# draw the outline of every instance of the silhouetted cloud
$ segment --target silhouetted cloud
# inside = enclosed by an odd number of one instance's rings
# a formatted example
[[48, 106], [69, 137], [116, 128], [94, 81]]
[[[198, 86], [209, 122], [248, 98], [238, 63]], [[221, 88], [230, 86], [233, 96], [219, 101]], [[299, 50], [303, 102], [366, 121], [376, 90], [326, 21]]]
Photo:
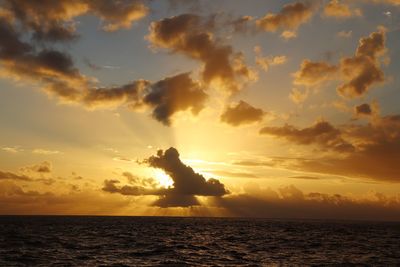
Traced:
[[230, 216], [241, 217], [291, 218], [314, 219], [323, 219], [370, 220], [373, 218], [379, 220], [400, 220], [400, 201], [398, 196], [386, 196], [380, 193], [376, 193], [360, 197], [350, 197], [338, 194], [326, 194], [317, 192], [305, 193], [294, 186], [280, 187], [277, 191], [266, 188], [259, 188], [256, 190], [248, 190], [244, 194], [234, 195], [235, 194], [216, 199], [210, 204], [225, 209]]
[[191, 167], [187, 166], [180, 160], [178, 151], [172, 147], [165, 151], [161, 150], [158, 151], [156, 156], [152, 156], [145, 161], [150, 167], [161, 169], [170, 176], [174, 183], [173, 187], [171, 190], [174, 194], [182, 195], [217, 196], [221, 196], [228, 193], [223, 184], [216, 179], [213, 178], [206, 180], [201, 174], [195, 173]]
[[155, 83], [150, 86], [144, 95], [142, 101], [153, 109], [152, 116], [157, 120], [166, 125], [170, 125], [172, 116], [177, 112], [181, 111], [190, 110], [196, 116], [204, 107], [205, 101], [207, 100], [208, 96], [203, 90], [200, 84], [190, 78], [190, 73], [184, 73], [175, 76], [166, 78]]
[[246, 102], [241, 100], [236, 105], [228, 106], [225, 110], [220, 117], [221, 121], [233, 126], [237, 126], [262, 121], [263, 117], [264, 117], [265, 113], [262, 109], [256, 108], [252, 106]]
[[298, 129], [290, 125], [286, 125], [282, 127], [265, 127], [260, 130], [260, 134], [266, 134], [286, 139], [290, 141], [298, 144], [307, 145], [314, 144], [318, 145], [321, 149], [326, 150], [332, 150], [340, 152], [350, 152], [354, 150], [353, 145], [347, 142], [342, 138], [342, 134], [340, 130], [336, 128], [328, 122], [324, 121], [319, 121], [312, 126], [301, 129]]
[[369, 104], [368, 103], [364, 103], [364, 104], [359, 105], [355, 107], [355, 113], [358, 115], [370, 115], [372, 114], [372, 110]]
[[203, 62], [202, 78], [206, 84], [214, 84], [233, 92], [237, 91], [241, 88], [241, 84], [254, 78], [254, 74], [250, 68], [245, 64], [241, 53], [235, 53], [230, 45], [222, 44], [220, 40], [214, 38], [213, 31], [215, 22], [212, 16], [207, 18], [192, 14], [183, 14], [181, 15], [167, 18], [151, 23], [150, 28], [150, 34], [146, 37], [151, 43], [153, 47], [164, 48], [176, 53], [181, 53], [189, 57]]
[[[160, 169], [170, 176], [173, 181], [173, 186], [168, 188], [160, 188], [155, 186], [154, 183], [135, 185], [126, 185], [118, 187], [119, 180], [105, 180], [102, 190], [111, 193], [119, 193], [125, 195], [139, 196], [140, 195], [150, 195], [159, 196], [159, 198], [153, 205], [161, 207], [186, 207], [200, 204], [195, 196], [211, 196], [220, 197], [229, 193], [225, 186], [216, 179], [212, 178], [206, 180], [204, 176], [195, 172], [192, 168], [186, 165], [180, 160], [178, 151], [172, 147], [164, 151], [159, 149], [156, 155], [144, 160], [143, 163], [151, 167]], [[131, 182], [135, 180], [131, 178], [131, 174], [124, 174]]]

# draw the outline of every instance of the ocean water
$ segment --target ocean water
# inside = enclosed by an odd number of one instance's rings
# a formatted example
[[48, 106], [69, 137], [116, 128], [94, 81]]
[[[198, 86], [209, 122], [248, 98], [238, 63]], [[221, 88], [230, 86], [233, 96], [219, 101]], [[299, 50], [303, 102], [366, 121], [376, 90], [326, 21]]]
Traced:
[[2, 216], [0, 220], [0, 266], [163, 266], [308, 266], [312, 265], [351, 266], [400, 266], [400, 223], [312, 221], [299, 221], [256, 219], [154, 217], [86, 217], [64, 216]]

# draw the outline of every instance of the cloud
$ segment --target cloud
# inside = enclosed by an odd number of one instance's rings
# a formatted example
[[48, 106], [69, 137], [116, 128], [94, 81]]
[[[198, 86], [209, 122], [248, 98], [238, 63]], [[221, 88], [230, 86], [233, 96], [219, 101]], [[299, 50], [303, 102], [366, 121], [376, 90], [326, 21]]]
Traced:
[[352, 36], [352, 31], [350, 30], [348, 31], [341, 31], [337, 33], [337, 36], [343, 38], [351, 38]]
[[260, 46], [256, 46], [255, 45], [254, 50], [256, 54], [256, 64], [260, 66], [264, 71], [268, 71], [271, 65], [272, 66], [282, 65], [285, 64], [287, 61], [287, 57], [284, 55], [274, 56], [264, 57], [262, 54], [261, 48]]
[[312, 172], [323, 174], [331, 174], [344, 176], [353, 178], [370, 179], [379, 181], [400, 182], [400, 171], [397, 166], [400, 158], [400, 115], [390, 115], [379, 117], [377, 113], [372, 110], [376, 109], [371, 107], [373, 115], [367, 124], [347, 124], [336, 127], [327, 122], [319, 122], [310, 127], [299, 129], [289, 125], [281, 127], [266, 127], [260, 130], [260, 134], [267, 134], [281, 138], [296, 144], [307, 145], [315, 145], [322, 150], [331, 150], [344, 153], [317, 156], [313, 153], [309, 158], [282, 158], [277, 160], [262, 162], [252, 162], [245, 161], [240, 163], [249, 166], [279, 166], [293, 170]]
[[191, 14], [183, 14], [181, 15], [167, 18], [151, 23], [150, 28], [150, 33], [147, 37], [153, 47], [169, 49], [172, 53], [180, 53], [197, 60], [203, 63], [202, 78], [205, 83], [224, 88], [231, 92], [236, 92], [241, 88], [242, 84], [255, 78], [253, 71], [245, 64], [241, 53], [235, 53], [230, 45], [222, 44], [220, 40], [216, 39], [212, 33], [215, 23], [213, 18], [206, 18]]
[[[159, 199], [153, 205], [161, 207], [186, 207], [200, 204], [195, 196], [209, 196], [220, 197], [229, 193], [225, 186], [216, 179], [212, 178], [206, 180], [201, 174], [195, 173], [191, 167], [187, 166], [180, 160], [178, 151], [172, 147], [164, 151], [159, 149], [156, 155], [144, 160], [143, 163], [151, 167], [160, 169], [170, 176], [173, 181], [173, 186], [168, 188], [159, 188], [155, 187], [154, 183], [135, 185], [127, 185], [119, 187], [115, 185], [120, 182], [117, 180], [105, 180], [103, 190], [112, 193], [119, 193], [125, 195], [139, 196], [140, 195], [150, 195], [159, 196]], [[131, 174], [124, 174], [131, 182], [135, 181]]]
[[48, 191], [39, 191], [27, 189], [11, 181], [0, 181], [0, 201], [3, 205], [0, 205], [0, 214], [29, 214], [36, 215], [40, 214], [77, 215], [84, 215], [89, 214], [102, 215], [106, 214], [111, 215], [119, 214], [120, 215], [125, 214], [129, 211], [128, 207], [137, 209], [138, 206], [126, 199], [108, 194], [99, 194], [98, 191], [90, 190], [77, 190], [72, 185], [70, 190], [66, 193], [59, 193]]
[[33, 38], [37, 40], [46, 41], [66, 41], [75, 39], [78, 36], [76, 32], [76, 23], [74, 19], [79, 16], [86, 14], [92, 14], [100, 18], [104, 23], [101, 28], [106, 31], [113, 31], [121, 29], [129, 29], [134, 21], [139, 20], [148, 14], [149, 10], [141, 1], [129, 1], [125, 0], [119, 1], [95, 0], [85, 0], [81, 1], [73, 0], [45, 1], [37, 0], [28, 1], [20, 0], [6, 0], [4, 8], [26, 28], [33, 31]]
[[292, 88], [292, 90], [289, 95], [289, 98], [296, 104], [300, 104], [304, 102], [308, 97], [309, 93], [309, 90], [304, 90], [303, 92], [296, 88]]
[[177, 112], [181, 111], [190, 110], [193, 115], [197, 115], [204, 107], [205, 101], [207, 100], [208, 96], [201, 87], [200, 83], [193, 81], [190, 77], [190, 73], [185, 73], [166, 78], [151, 85], [143, 97], [143, 103], [152, 108], [152, 116], [157, 120], [161, 122], [165, 125], [170, 125], [172, 116]]
[[13, 180], [28, 181], [32, 181], [32, 178], [29, 177], [25, 175], [21, 175], [10, 172], [8, 172], [0, 171], [0, 180]]
[[368, 116], [372, 114], [372, 110], [369, 104], [365, 103], [360, 105], [359, 105], [355, 107], [355, 113], [358, 115], [366, 115]]
[[380, 28], [377, 32], [373, 32], [367, 37], [361, 38], [355, 56], [348, 58], [343, 58], [340, 63], [340, 69], [345, 81], [346, 82], [337, 88], [339, 94], [345, 97], [352, 98], [361, 96], [367, 92], [372, 85], [383, 82], [384, 80], [384, 74], [380, 67], [378, 59], [386, 52], [385, 43], [386, 35], [386, 31], [384, 28]]
[[1, 149], [6, 152], [13, 153], [18, 153], [23, 151], [23, 149], [22, 149], [17, 146], [15, 147], [2, 147]]
[[60, 154], [61, 152], [57, 150], [51, 150], [43, 149], [37, 148], [39, 149], [34, 149], [33, 148], [32, 153], [36, 154], [47, 155], [51, 155]]
[[365, 0], [376, 4], [382, 4], [389, 5], [400, 6], [400, 2], [397, 0]]
[[354, 146], [343, 139], [342, 134], [340, 130], [336, 128], [328, 122], [324, 121], [318, 121], [314, 125], [302, 129], [298, 129], [290, 125], [286, 125], [281, 127], [265, 127], [260, 130], [260, 134], [266, 134], [274, 136], [279, 138], [283, 138], [288, 140], [294, 143], [304, 145], [309, 145], [313, 144], [317, 145], [320, 149], [325, 150], [333, 150], [339, 152], [350, 152], [354, 150]]
[[358, 9], [351, 10], [349, 6], [348, 5], [337, 0], [331, 0], [324, 6], [324, 10], [323, 11], [325, 16], [328, 17], [343, 18], [347, 18], [355, 16], [362, 16], [362, 10]]
[[305, 23], [309, 21], [313, 14], [315, 7], [309, 3], [298, 2], [294, 2], [289, 4], [284, 5], [280, 12], [276, 14], [272, 13], [268, 13], [263, 17], [256, 21], [258, 27], [264, 31], [273, 32], [277, 31], [278, 29], [287, 30], [296, 30], [300, 25]]
[[381, 27], [375, 32], [371, 33], [368, 37], [364, 37], [360, 39], [355, 55], [351, 57], [342, 57], [338, 66], [323, 62], [313, 62], [307, 59], [301, 63], [300, 70], [294, 73], [294, 79], [293, 83], [297, 85], [310, 86], [317, 86], [329, 80], [337, 79], [342, 82], [337, 88], [338, 94], [346, 98], [351, 98], [360, 97], [367, 93], [373, 85], [384, 82], [384, 74], [380, 67], [379, 58], [385, 54], [386, 50], [385, 44], [386, 34], [386, 29]]
[[107, 107], [111, 108], [126, 105], [132, 107], [143, 105], [149, 108], [153, 108], [153, 116], [162, 123], [169, 125], [171, 116], [178, 111], [190, 109], [194, 115], [201, 110], [206, 99], [206, 95], [200, 88], [199, 84], [191, 80], [188, 73], [166, 78], [153, 84], [145, 80], [137, 80], [122, 86], [110, 87], [96, 87], [90, 79], [84, 76], [76, 69], [70, 55], [51, 49], [38, 50], [31, 44], [22, 41], [21, 33], [17, 32], [12, 25], [0, 18], [0, 32], [5, 38], [0, 39], [0, 60], [2, 64], [1, 74], [22, 79], [29, 79], [42, 83], [44, 91], [51, 96], [57, 96], [62, 102], [79, 104], [91, 109]]
[[310, 87], [311, 86], [316, 86], [333, 79], [337, 73], [338, 67], [332, 65], [325, 62], [313, 62], [309, 60], [303, 60], [300, 67], [300, 70], [293, 74], [294, 78], [293, 84], [297, 85], [301, 85]]
[[21, 171], [24, 172], [29, 173], [33, 173], [46, 174], [51, 173], [52, 169], [52, 167], [51, 163], [47, 161], [43, 161], [43, 162], [33, 165], [20, 168]]
[[[0, 17], [0, 35], [4, 36], [0, 41], [0, 60], [1, 64], [0, 75], [20, 80], [27, 80], [37, 82], [48, 95], [57, 97], [62, 103], [78, 104], [90, 109], [105, 108], [113, 108], [125, 105], [133, 110], [140, 106], [151, 110], [154, 118], [166, 125], [170, 125], [172, 115], [179, 111], [190, 110], [195, 115], [202, 109], [207, 98], [199, 83], [191, 79], [188, 73], [180, 74], [173, 77], [167, 77], [154, 83], [141, 79], [120, 86], [98, 87], [94, 78], [85, 76], [76, 68], [70, 55], [45, 46], [39, 45], [35, 42], [28, 42], [24, 36], [32, 31], [34, 35], [36, 27], [46, 27], [47, 23], [52, 27], [52, 25], [90, 11], [101, 17], [106, 23], [107, 30], [115, 30], [121, 27], [126, 28], [130, 22], [137, 19], [137, 12], [141, 12], [146, 8], [138, 1], [105, 1], [101, 0], [91, 1], [46, 1], [42, 3], [35, 0], [30, 2], [23, 1], [18, 6], [19, 1], [8, 1], [8, 8], [22, 24], [27, 23], [26, 28], [21, 28], [4, 17]], [[241, 67], [237, 71], [241, 72], [245, 70], [240, 65], [239, 54], [234, 57], [235, 67]]]
[[246, 102], [241, 100], [236, 105], [228, 106], [220, 116], [221, 121], [231, 125], [236, 126], [257, 122], [261, 122], [265, 114], [263, 110], [259, 108], [255, 108]]
[[83, 104], [91, 108], [111, 106], [119, 106], [123, 104], [135, 104], [140, 101], [141, 96], [146, 87], [150, 84], [148, 81], [142, 80], [138, 80], [119, 87], [94, 88], [87, 90], [82, 96], [82, 100]]
[[291, 39], [293, 39], [297, 37], [297, 33], [293, 31], [289, 31], [285, 30], [287, 31], [283, 31], [280, 36], [282, 38], [286, 40], [287, 41]]
[[355, 197], [351, 197], [338, 194], [327, 194], [316, 192], [305, 193], [292, 185], [279, 188], [277, 191], [267, 188], [252, 188], [252, 190], [247, 189], [245, 193], [241, 194], [233, 194], [220, 198], [214, 200], [213, 205], [225, 209], [228, 216], [243, 217], [289, 218], [306, 219], [334, 219], [357, 220], [370, 220], [372, 219], [396, 221], [400, 219], [400, 201], [399, 196], [387, 196], [380, 193], [371, 193], [365, 196]]

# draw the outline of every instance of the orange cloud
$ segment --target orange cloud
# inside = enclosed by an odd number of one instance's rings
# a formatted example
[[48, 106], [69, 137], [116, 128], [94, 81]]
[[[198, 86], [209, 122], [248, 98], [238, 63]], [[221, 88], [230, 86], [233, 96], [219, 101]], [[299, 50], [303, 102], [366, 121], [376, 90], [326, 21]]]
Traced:
[[251, 80], [255, 78], [253, 71], [245, 64], [241, 53], [235, 53], [231, 46], [222, 44], [214, 38], [212, 32], [214, 25], [214, 20], [205, 18], [191, 14], [184, 14], [177, 16], [163, 19], [159, 21], [151, 23], [150, 28], [150, 34], [146, 37], [154, 47], [164, 48], [176, 53], [181, 53], [189, 57], [203, 62], [202, 78], [206, 84], [214, 84], [227, 89], [231, 92], [235, 92], [239, 90], [244, 82]]
[[381, 27], [375, 32], [371, 33], [368, 37], [364, 37], [360, 39], [358, 47], [354, 56], [350, 57], [343, 57], [338, 66], [332, 65], [325, 62], [313, 62], [306, 59], [301, 63], [300, 70], [294, 73], [294, 79], [293, 83], [297, 85], [310, 86], [317, 86], [328, 80], [338, 79], [344, 82], [336, 88], [340, 95], [347, 98], [352, 98], [359, 97], [367, 93], [373, 85], [384, 82], [384, 74], [380, 67], [379, 59], [385, 54], [386, 50], [385, 44], [386, 34], [386, 29]]
[[343, 3], [342, 3], [338, 0], [332, 0], [326, 4], [324, 8], [324, 15], [328, 17], [345, 18], [351, 17], [354, 16], [360, 16], [363, 14], [362, 13], [360, 9], [356, 9], [352, 10], [350, 8], [347, 4]]
[[307, 145], [315, 144], [323, 150], [333, 150], [339, 152], [350, 152], [354, 150], [354, 146], [343, 139], [342, 134], [340, 130], [336, 128], [328, 122], [324, 121], [319, 121], [313, 125], [313, 126], [301, 129], [298, 129], [290, 125], [286, 125], [282, 127], [265, 127], [260, 130], [260, 134], [266, 134], [286, 139], [290, 141], [298, 144]]
[[295, 2], [293, 3], [284, 5], [281, 11], [277, 14], [271, 13], [266, 14], [264, 17], [256, 21], [258, 27], [265, 31], [274, 32], [279, 29], [286, 30], [296, 30], [300, 25], [305, 23], [309, 21], [313, 14], [314, 10], [314, 6], [309, 3]]

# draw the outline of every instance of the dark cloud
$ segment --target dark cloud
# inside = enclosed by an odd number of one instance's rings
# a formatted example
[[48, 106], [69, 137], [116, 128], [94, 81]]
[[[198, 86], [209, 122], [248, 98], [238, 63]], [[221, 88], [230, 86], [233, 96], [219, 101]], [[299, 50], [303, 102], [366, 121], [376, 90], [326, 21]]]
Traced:
[[[169, 188], [161, 188], [155, 187], [153, 183], [148, 186], [142, 184], [133, 186], [127, 185], [119, 187], [116, 185], [120, 182], [117, 180], [105, 180], [103, 190], [104, 191], [112, 193], [119, 193], [125, 195], [131, 195], [135, 196], [142, 195], [150, 195], [159, 196], [159, 200], [152, 204], [161, 207], [174, 207], [178, 206], [182, 207], [186, 207], [200, 204], [196, 198], [196, 196], [211, 196], [220, 197], [229, 193], [225, 188], [225, 186], [216, 179], [212, 178], [207, 180], [201, 174], [195, 173], [191, 167], [187, 166], [180, 160], [178, 151], [174, 148], [171, 147], [165, 151], [161, 150], [158, 151], [156, 156], [152, 156], [142, 162], [152, 167], [161, 169], [173, 179], [173, 186]], [[123, 175], [132, 181], [134, 180], [130, 174]]]
[[141, 99], [143, 93], [146, 87], [150, 85], [150, 82], [143, 80], [138, 80], [120, 87], [95, 88], [87, 90], [83, 96], [82, 99], [83, 104], [91, 108], [99, 107], [104, 106], [119, 106], [123, 104], [128, 104], [135, 105], [142, 100]]
[[180, 160], [178, 151], [174, 148], [171, 147], [165, 151], [161, 150], [157, 151], [157, 156], [152, 156], [145, 161], [151, 167], [161, 169], [171, 177], [174, 183], [172, 192], [179, 195], [188, 195], [211, 196], [221, 196], [228, 193], [223, 184], [216, 179], [212, 178], [207, 181], [201, 174], [195, 173], [191, 167], [187, 166]]
[[177, 112], [181, 111], [190, 110], [196, 116], [203, 108], [208, 96], [203, 90], [200, 84], [194, 81], [190, 78], [190, 73], [184, 73], [175, 76], [166, 78], [151, 85], [143, 96], [143, 103], [152, 108], [153, 109], [152, 114], [155, 119], [166, 125], [170, 125], [172, 116]]
[[324, 121], [319, 121], [312, 126], [301, 129], [298, 129], [290, 125], [286, 125], [281, 127], [265, 127], [260, 130], [260, 134], [266, 134], [286, 139], [290, 141], [298, 144], [307, 145], [315, 144], [320, 148], [324, 150], [332, 150], [340, 152], [350, 152], [354, 150], [353, 145], [343, 139], [341, 131], [328, 122]]
[[237, 104], [232, 106], [228, 106], [222, 114], [220, 118], [222, 122], [224, 122], [233, 126], [237, 126], [262, 121], [263, 117], [264, 117], [265, 113], [262, 109], [256, 108], [252, 106], [246, 102], [241, 100]]
[[242, 83], [254, 78], [254, 73], [245, 65], [242, 53], [235, 53], [230, 45], [223, 45], [221, 41], [214, 38], [213, 32], [215, 25], [214, 17], [209, 17], [205, 18], [192, 14], [184, 14], [164, 19], [150, 24], [150, 34], [146, 37], [154, 47], [164, 48], [176, 53], [181, 53], [191, 58], [201, 61], [203, 65], [202, 77], [205, 83], [212, 84], [225, 88], [232, 92], [238, 91]]
[[47, 0], [33, 0], [29, 1], [19, 0], [4, 0], [4, 8], [11, 14], [12, 18], [18, 19], [22, 26], [27, 29], [33, 31], [33, 38], [42, 41], [67, 41], [75, 39], [77, 36], [75, 25], [76, 23], [74, 19], [79, 16], [86, 14], [92, 14], [100, 18], [104, 22], [102, 29], [106, 31], [114, 31], [122, 28], [127, 29], [131, 27], [132, 23], [142, 18], [147, 15], [148, 9], [141, 1], [131, 0], [112, 1], [104, 0], [61, 0], [57, 1]]
[[162, 192], [162, 190], [150, 189], [147, 188], [142, 186], [135, 186], [125, 185], [120, 187], [116, 186], [121, 182], [118, 180], [105, 180], [104, 183], [102, 190], [106, 192], [113, 193], [118, 193], [124, 195], [132, 196], [149, 195], [160, 195]]
[[355, 111], [356, 115], [366, 115], [368, 116], [372, 114], [372, 110], [371, 106], [367, 103], [365, 103], [360, 105], [359, 105], [355, 107]]
[[279, 29], [286, 30], [296, 30], [300, 25], [305, 23], [309, 21], [313, 14], [315, 7], [311, 2], [306, 3], [300, 2], [295, 2], [288, 4], [284, 5], [280, 12], [275, 14], [273, 13], [268, 13], [262, 18], [256, 21], [258, 27], [265, 31], [274, 32]]
[[306, 219], [334, 219], [357, 220], [385, 220], [396, 221], [400, 219], [400, 205], [398, 197], [389, 197], [379, 193], [376, 193], [368, 197], [364, 197], [359, 199], [345, 196], [338, 194], [327, 194], [315, 192], [309, 193], [305, 193], [293, 186], [287, 186], [276, 191], [261, 189], [258, 195], [254, 195], [254, 191], [239, 195], [230, 195], [222, 198], [214, 199], [214, 205], [225, 209], [230, 216], [241, 217], [291, 218]]

